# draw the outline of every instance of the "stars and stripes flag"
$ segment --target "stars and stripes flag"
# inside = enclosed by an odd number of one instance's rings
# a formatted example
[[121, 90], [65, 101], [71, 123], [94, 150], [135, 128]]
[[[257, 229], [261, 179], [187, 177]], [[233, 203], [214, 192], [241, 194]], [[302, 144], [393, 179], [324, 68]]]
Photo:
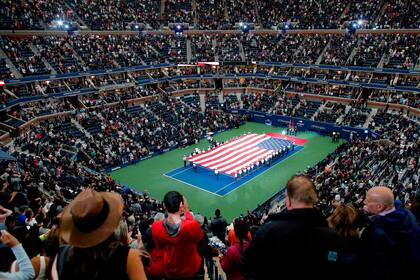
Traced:
[[187, 158], [188, 161], [194, 163], [212, 170], [216, 170], [223, 173], [233, 176], [241, 172], [249, 167], [255, 166], [258, 163], [271, 157], [288, 146], [293, 145], [291, 141], [272, 137], [266, 134], [256, 134], [250, 133], [241, 136], [226, 143], [210, 150]]

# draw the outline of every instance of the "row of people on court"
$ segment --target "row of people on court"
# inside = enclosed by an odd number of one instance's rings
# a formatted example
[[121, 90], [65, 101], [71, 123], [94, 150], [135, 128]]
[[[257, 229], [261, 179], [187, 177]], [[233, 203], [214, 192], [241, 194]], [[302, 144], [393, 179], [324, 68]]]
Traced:
[[[232, 175], [236, 178], [240, 177], [245, 176], [251, 173], [255, 170], [261, 167], [266, 166], [270, 166], [272, 162], [285, 155], [290, 151], [294, 151], [295, 145], [291, 143], [289, 145], [281, 147], [281, 148], [274, 150], [269, 154], [264, 157], [262, 157], [239, 170]], [[199, 163], [193, 161], [188, 161], [188, 157], [184, 155], [183, 160], [184, 164], [184, 168], [186, 168], [189, 162], [190, 168], [191, 166], [196, 174], [198, 170]], [[197, 148], [191, 153], [191, 156], [198, 155], [204, 152]], [[218, 177], [221, 171], [217, 168], [214, 169], [214, 174]], [[211, 149], [209, 148], [208, 152]]]

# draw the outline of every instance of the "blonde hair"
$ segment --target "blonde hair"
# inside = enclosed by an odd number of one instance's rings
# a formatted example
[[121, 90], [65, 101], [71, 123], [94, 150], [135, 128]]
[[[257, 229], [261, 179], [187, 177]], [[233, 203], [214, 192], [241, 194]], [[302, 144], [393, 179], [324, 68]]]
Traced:
[[358, 218], [358, 213], [355, 208], [350, 205], [339, 205], [334, 211], [327, 219], [330, 228], [334, 229], [338, 234], [344, 237], [354, 237], [358, 236], [358, 224], [357, 226]]
[[116, 239], [122, 243], [123, 245], [128, 246], [128, 237], [129, 239], [128, 232], [128, 226], [125, 220], [121, 220], [119, 223], [119, 224], [114, 233]]

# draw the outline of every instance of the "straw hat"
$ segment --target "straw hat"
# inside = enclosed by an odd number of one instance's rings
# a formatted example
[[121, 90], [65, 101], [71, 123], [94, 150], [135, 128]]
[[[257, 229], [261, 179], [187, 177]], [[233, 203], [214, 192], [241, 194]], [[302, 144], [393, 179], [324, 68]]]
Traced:
[[122, 216], [123, 206], [122, 198], [119, 194], [108, 192], [97, 192], [91, 189], [80, 192], [73, 201], [66, 207], [62, 213], [60, 221], [60, 233], [63, 240], [67, 243], [80, 248], [87, 248], [95, 246], [106, 240], [116, 229]]

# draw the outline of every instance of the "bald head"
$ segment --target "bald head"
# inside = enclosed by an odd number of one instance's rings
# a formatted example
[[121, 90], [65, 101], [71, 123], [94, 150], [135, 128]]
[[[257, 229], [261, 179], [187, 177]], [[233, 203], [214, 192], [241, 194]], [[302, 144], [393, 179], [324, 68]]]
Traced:
[[386, 205], [394, 205], [394, 196], [392, 190], [387, 187], [380, 186], [378, 187], [374, 187], [369, 190], [367, 194], [368, 195], [370, 195], [374, 201], [385, 204]]
[[384, 187], [380, 186], [381, 187], [374, 187], [368, 190], [364, 203], [365, 204], [364, 209], [367, 213], [373, 214], [377, 214], [387, 210], [393, 209], [394, 205], [394, 196], [392, 191], [388, 187]]
[[311, 181], [309, 177], [301, 175], [295, 175], [287, 182], [286, 189], [288, 199], [287, 204], [288, 209], [299, 208], [304, 208], [313, 207], [317, 200], [317, 196], [313, 182]]

